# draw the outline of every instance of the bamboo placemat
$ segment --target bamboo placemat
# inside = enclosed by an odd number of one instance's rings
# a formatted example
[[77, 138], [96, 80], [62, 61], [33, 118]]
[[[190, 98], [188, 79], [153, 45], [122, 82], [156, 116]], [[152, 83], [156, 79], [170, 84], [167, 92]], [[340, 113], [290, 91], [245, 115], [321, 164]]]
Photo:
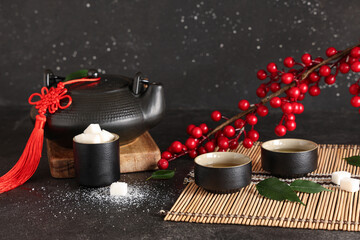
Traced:
[[[170, 211], [168, 211], [165, 217], [165, 221], [176, 221], [206, 223], [233, 224], [271, 226], [291, 228], [325, 229], [330, 230], [360, 231], [360, 207], [359, 192], [351, 193], [341, 190], [335, 185], [331, 183], [331, 173], [335, 171], [346, 171], [351, 172], [353, 178], [360, 178], [360, 172], [359, 168], [349, 165], [343, 159], [348, 156], [359, 155], [360, 146], [356, 145], [331, 145], [327, 144], [319, 145], [319, 154], [318, 169], [312, 173], [308, 174], [304, 179], [315, 181], [334, 191], [332, 192], [323, 192], [315, 194], [298, 193], [299, 197], [307, 205], [286, 201], [276, 201], [265, 198], [259, 195], [255, 187], [256, 183], [271, 176], [262, 170], [260, 159], [260, 143], [257, 143], [252, 149], [244, 149], [241, 145], [236, 151], [249, 156], [253, 161], [253, 170], [252, 183], [238, 192], [230, 194], [220, 194], [210, 193], [195, 184], [193, 180], [193, 172], [185, 180], [188, 184], [179, 197]], [[281, 179], [290, 182], [296, 179]]]

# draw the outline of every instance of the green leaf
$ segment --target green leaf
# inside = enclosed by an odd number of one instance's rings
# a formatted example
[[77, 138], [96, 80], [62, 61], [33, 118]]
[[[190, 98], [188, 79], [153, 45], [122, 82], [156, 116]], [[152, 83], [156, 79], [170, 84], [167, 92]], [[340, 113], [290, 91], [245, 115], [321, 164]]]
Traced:
[[259, 194], [270, 199], [275, 200], [281, 201], [284, 200], [288, 200], [294, 202], [298, 202], [304, 205], [305, 205], [299, 198], [295, 192], [293, 191], [289, 185], [281, 181], [277, 178], [269, 178], [260, 182], [256, 185], [257, 191], [258, 189]]
[[354, 156], [350, 157], [344, 159], [346, 160], [348, 164], [355, 166], [360, 166], [360, 156]]
[[332, 192], [332, 191], [326, 188], [325, 188], [319, 184], [308, 180], [296, 180], [290, 184], [290, 187], [295, 191], [307, 193], [318, 193], [324, 191], [328, 191]]
[[88, 70], [86, 69], [82, 69], [84, 70], [81, 70], [71, 73], [67, 75], [64, 81], [68, 81], [70, 80], [83, 78], [88, 76]]
[[154, 179], [169, 179], [173, 177], [174, 177], [175, 171], [176, 170], [159, 170], [154, 172], [153, 172], [151, 176], [147, 179], [145, 180]]

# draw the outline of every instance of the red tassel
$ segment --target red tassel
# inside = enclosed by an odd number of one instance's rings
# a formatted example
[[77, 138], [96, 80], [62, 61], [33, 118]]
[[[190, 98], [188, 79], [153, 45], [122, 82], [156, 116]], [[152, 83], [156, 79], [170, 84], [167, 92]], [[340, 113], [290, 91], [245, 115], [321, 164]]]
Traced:
[[0, 193], [2, 193], [13, 189], [21, 185], [27, 181], [35, 172], [38, 166], [41, 156], [43, 144], [44, 132], [44, 125], [46, 121], [46, 117], [44, 116], [36, 115], [36, 121], [35, 126], [28, 141], [24, 150], [20, 158], [13, 168], [8, 172], [0, 178]]
[[[60, 108], [60, 109], [64, 109], [70, 106], [72, 102], [70, 95], [64, 95], [68, 92], [64, 85], [82, 82], [92, 82], [97, 81], [101, 78], [95, 78], [93, 79], [78, 79], [69, 81], [64, 83], [60, 82], [55, 89], [54, 87], [48, 89], [44, 86], [41, 90], [41, 94], [37, 93], [32, 94], [29, 99], [29, 104], [36, 105], [35, 108], [38, 109], [39, 115], [36, 116], [36, 120], [34, 128], [29, 138], [25, 148], [20, 158], [13, 168], [0, 178], [0, 193], [6, 192], [19, 186], [26, 182], [35, 172], [39, 164], [42, 152], [44, 135], [44, 127], [46, 120], [45, 112], [53, 113]], [[65, 105], [61, 105], [60, 101], [64, 99], [68, 99], [68, 103]], [[39, 101], [32, 102], [34, 97], [40, 97]]]

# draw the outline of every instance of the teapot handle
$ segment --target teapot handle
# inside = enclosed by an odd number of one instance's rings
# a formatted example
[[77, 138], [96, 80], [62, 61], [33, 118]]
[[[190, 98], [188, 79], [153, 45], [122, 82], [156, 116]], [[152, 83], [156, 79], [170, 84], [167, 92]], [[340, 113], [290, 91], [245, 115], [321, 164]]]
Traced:
[[139, 73], [136, 73], [132, 84], [132, 90], [133, 94], [137, 95], [143, 92], [144, 86], [145, 85], [149, 85], [149, 81], [148, 78], [144, 77], [144, 76], [141, 72], [137, 72]]

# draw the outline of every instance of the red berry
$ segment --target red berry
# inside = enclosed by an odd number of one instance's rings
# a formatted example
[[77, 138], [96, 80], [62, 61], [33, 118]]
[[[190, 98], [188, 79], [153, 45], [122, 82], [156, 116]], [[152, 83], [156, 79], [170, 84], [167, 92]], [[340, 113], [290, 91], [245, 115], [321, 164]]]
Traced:
[[191, 135], [195, 138], [199, 138], [203, 135], [202, 131], [200, 127], [194, 127], [192, 131], [192, 134]]
[[263, 88], [259, 87], [258, 89], [257, 87], [256, 94], [259, 98], [264, 98], [266, 95], [266, 90]]
[[208, 133], [209, 130], [207, 125], [204, 123], [203, 123], [198, 126], [201, 128], [202, 132], [204, 135]]
[[313, 87], [312, 85], [309, 89], [309, 94], [312, 96], [317, 96], [319, 95], [321, 91], [319, 87], [315, 85]]
[[340, 72], [344, 74], [348, 73], [350, 71], [350, 67], [349, 64], [345, 63], [341, 63], [339, 67]]
[[161, 158], [163, 159], [170, 160], [168, 159], [172, 158], [172, 155], [169, 151], [165, 151], [161, 154]]
[[320, 57], [318, 57], [313, 60], [317, 63], [322, 63], [320, 62], [324, 61], [324, 59]]
[[337, 51], [334, 47], [330, 47], [326, 50], [326, 54], [329, 58], [330, 57], [336, 54], [337, 52]]
[[351, 70], [354, 72], [360, 72], [360, 62], [357, 61], [357, 62], [352, 63], [351, 66]]
[[355, 96], [351, 98], [351, 104], [352, 106], [357, 108], [360, 107], [360, 97], [359, 96]]
[[325, 83], [328, 83], [326, 84], [331, 85], [335, 83], [336, 79], [337, 78], [333, 75], [330, 75], [325, 78]]
[[238, 103], [238, 108], [243, 111], [245, 111], [249, 109], [250, 105], [249, 101], [248, 101], [244, 99], [242, 101], [241, 99]]
[[294, 75], [290, 73], [286, 73], [281, 76], [281, 81], [285, 84], [289, 84], [293, 81]]
[[182, 143], [178, 141], [174, 141], [171, 145], [171, 148], [174, 153], [180, 153], [182, 150]]
[[300, 101], [302, 101], [305, 97], [305, 95], [304, 94], [300, 94], [297, 100]]
[[298, 103], [298, 109], [297, 114], [300, 114], [304, 112], [304, 105], [300, 103]]
[[223, 128], [225, 129], [223, 131], [226, 137], [232, 137], [234, 136], [236, 132], [235, 133], [235, 128], [229, 125]]
[[267, 75], [265, 71], [261, 69], [261, 71], [260, 69], [257, 73], [257, 77], [259, 80], [263, 80], [267, 78]]
[[299, 86], [300, 93], [304, 94], [305, 93], [308, 91], [308, 85], [305, 83], [301, 83]]
[[202, 146], [200, 147], [199, 147], [197, 151], [198, 155], [201, 155], [207, 153], [206, 149]]
[[275, 63], [272, 62], [268, 64], [267, 67], [267, 71], [271, 73], [276, 73], [277, 71], [277, 67]]
[[276, 91], [280, 90], [281, 87], [279, 83], [273, 82], [272, 84], [271, 82], [270, 89], [272, 92], [278, 92]]
[[296, 102], [292, 102], [294, 103], [290, 103], [292, 104], [292, 109], [293, 107], [292, 111], [294, 114], [298, 114], [299, 108], [298, 103]]
[[226, 149], [229, 147], [229, 142], [228, 138], [224, 137], [220, 137], [219, 139], [218, 137], [218, 144], [219, 148]]
[[276, 126], [275, 129], [275, 133], [276, 135], [282, 137], [280, 136], [284, 136], [286, 133], [286, 127], [282, 125], [281, 126], [280, 124]]
[[350, 56], [354, 58], [359, 58], [360, 56], [360, 47], [356, 47], [352, 49], [350, 53]]
[[245, 148], [251, 148], [253, 146], [253, 142], [250, 138], [246, 138], [242, 141], [244, 142], [242, 143]]
[[320, 77], [317, 73], [313, 72], [309, 75], [309, 78], [311, 82], [315, 82], [319, 81]]
[[189, 153], [188, 153], [191, 158], [194, 158], [198, 156], [196, 155], [198, 155], [196, 150], [190, 150]]
[[237, 119], [234, 123], [235, 127], [238, 129], [240, 129], [244, 127], [246, 123], [246, 121], [242, 119]]
[[325, 65], [324, 65], [320, 67], [319, 72], [320, 75], [325, 77], [330, 75], [331, 74], [331, 70], [329, 66]]
[[278, 97], [273, 97], [270, 101], [270, 103], [271, 107], [275, 108], [279, 108], [281, 105], [281, 99]]
[[355, 95], [357, 95], [358, 94], [360, 90], [360, 86], [357, 84], [352, 84], [349, 88], [349, 90], [350, 94]]
[[239, 143], [236, 141], [230, 141], [229, 146], [230, 149], [236, 149], [238, 147]]
[[296, 129], [296, 122], [294, 121], [286, 121], [285, 124], [285, 126], [288, 131], [292, 131]]
[[219, 152], [226, 152], [228, 150], [226, 149], [219, 148], [218, 151]]
[[248, 114], [246, 117], [246, 122], [250, 125], [256, 125], [257, 121], [258, 121], [257, 117], [253, 114]]
[[191, 135], [193, 128], [196, 127], [194, 124], [189, 124], [191, 125], [188, 125], [186, 130], [189, 136], [190, 135]]
[[184, 152], [188, 151], [188, 150], [187, 146], [183, 144], [182, 147], [182, 151]]
[[287, 120], [290, 121], [295, 121], [295, 115], [293, 114], [288, 114], [287, 116]]
[[344, 63], [344, 62], [340, 64], [339, 69], [341, 73], [345, 74], [349, 72], [350, 70], [350, 65], [348, 63]]
[[215, 144], [213, 142], [209, 141], [210, 142], [207, 142], [204, 146], [207, 152], [213, 152], [215, 149]]
[[216, 122], [221, 120], [222, 116], [220, 112], [215, 110], [215, 111], [212, 112], [211, 116], [212, 120]]
[[194, 138], [188, 138], [185, 143], [185, 145], [188, 149], [192, 150], [190, 149], [195, 149], [197, 145], [197, 144]]
[[289, 97], [297, 99], [299, 97], [300, 93], [300, 89], [297, 87], [293, 87], [289, 89], [287, 93]]
[[312, 58], [310, 54], [306, 53], [307, 54], [303, 54], [301, 58], [301, 60], [306, 66], [310, 66], [312, 62]]
[[292, 68], [295, 64], [295, 60], [291, 57], [287, 57], [283, 60], [285, 61], [283, 62], [285, 67]]
[[254, 142], [255, 142], [259, 139], [259, 135], [258, 131], [257, 131], [253, 129], [249, 131], [248, 130], [247, 137], [249, 138]]
[[263, 117], [267, 115], [268, 113], [268, 108], [266, 106], [262, 105], [260, 105], [257, 109], [256, 111], [259, 116]]
[[165, 159], [160, 159], [157, 163], [158, 168], [162, 170], [163, 170], [167, 169], [169, 164], [167, 160]]
[[349, 57], [348, 61], [346, 62], [350, 65], [358, 61], [358, 59], [357, 58]]
[[281, 106], [283, 112], [287, 114], [288, 114], [292, 113], [293, 109], [292, 104], [290, 103], [286, 103]]

